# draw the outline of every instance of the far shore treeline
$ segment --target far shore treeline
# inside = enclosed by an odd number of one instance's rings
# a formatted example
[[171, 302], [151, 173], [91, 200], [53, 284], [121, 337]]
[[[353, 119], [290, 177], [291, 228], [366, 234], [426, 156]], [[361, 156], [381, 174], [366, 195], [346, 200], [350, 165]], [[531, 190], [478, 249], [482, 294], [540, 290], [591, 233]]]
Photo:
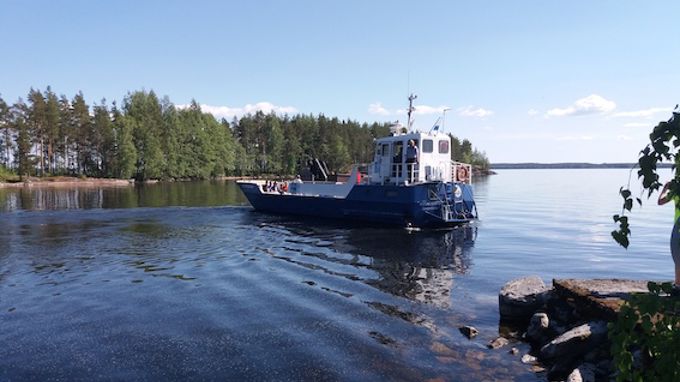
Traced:
[[[203, 179], [221, 176], [254, 176], [265, 175], [288, 176], [299, 173], [301, 165], [310, 157], [316, 157], [326, 161], [331, 171], [346, 172], [353, 163], [366, 163], [372, 161], [374, 139], [389, 135], [389, 124], [376, 122], [369, 124], [318, 115], [280, 115], [258, 112], [228, 121], [223, 118], [220, 122], [211, 114], [202, 112], [196, 100], [187, 107], [178, 108], [166, 97], [159, 99], [153, 91], [136, 91], [128, 94], [120, 105], [103, 100], [98, 104], [88, 105], [81, 91], [71, 99], [63, 95], [59, 96], [48, 86], [45, 91], [30, 89], [25, 101], [21, 98], [11, 105], [0, 99], [0, 181], [9, 174], [36, 176], [66, 175], [144, 180]], [[490, 163], [484, 153], [473, 149], [470, 141], [452, 137], [452, 159], [473, 164], [487, 170]]]

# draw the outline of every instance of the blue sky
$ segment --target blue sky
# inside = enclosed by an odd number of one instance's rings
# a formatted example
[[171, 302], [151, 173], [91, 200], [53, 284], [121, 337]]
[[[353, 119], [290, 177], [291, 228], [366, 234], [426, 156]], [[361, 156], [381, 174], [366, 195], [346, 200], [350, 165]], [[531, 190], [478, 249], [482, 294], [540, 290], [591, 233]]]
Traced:
[[418, 94], [416, 127], [427, 131], [447, 107], [445, 131], [470, 139], [478, 149], [485, 151], [492, 162], [634, 162], [654, 124], [669, 117], [673, 106], [680, 101], [680, 1], [594, 1], [238, 1], [24, 1], [0, 0], [0, 33], [3, 37], [0, 59], [0, 94], [8, 103], [26, 95], [30, 87], [45, 89], [49, 84], [58, 93], [71, 97], [81, 89], [90, 102], [121, 100], [129, 90], [151, 89], [181, 105], [195, 99], [221, 118], [259, 109], [293, 113], [317, 113], [368, 122], [405, 120], [408, 90]]

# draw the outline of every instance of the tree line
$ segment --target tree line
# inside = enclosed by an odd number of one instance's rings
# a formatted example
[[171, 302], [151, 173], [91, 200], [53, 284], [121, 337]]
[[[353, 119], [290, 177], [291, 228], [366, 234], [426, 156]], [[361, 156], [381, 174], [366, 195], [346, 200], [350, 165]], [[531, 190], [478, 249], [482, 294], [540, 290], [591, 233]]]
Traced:
[[[31, 89], [26, 97], [9, 106], [0, 96], [0, 167], [23, 176], [44, 176], [69, 175], [143, 180], [154, 179], [203, 179], [225, 175], [252, 176], [267, 174], [284, 176], [297, 174], [309, 156], [324, 159], [331, 171], [346, 171], [352, 163], [367, 163], [373, 160], [373, 139], [389, 135], [389, 123], [363, 123], [318, 115], [279, 116], [273, 113], [266, 114], [261, 111], [228, 121], [224, 119], [218, 121], [212, 114], [203, 112], [196, 100], [186, 107], [177, 107], [166, 97], [160, 98], [152, 91], [137, 91], [127, 94], [120, 105], [107, 103], [105, 99], [89, 106], [81, 92], [70, 98], [57, 94], [48, 86], [45, 91]], [[470, 141], [452, 136], [452, 159], [474, 164], [488, 170], [489, 162], [484, 153], [473, 149]]]

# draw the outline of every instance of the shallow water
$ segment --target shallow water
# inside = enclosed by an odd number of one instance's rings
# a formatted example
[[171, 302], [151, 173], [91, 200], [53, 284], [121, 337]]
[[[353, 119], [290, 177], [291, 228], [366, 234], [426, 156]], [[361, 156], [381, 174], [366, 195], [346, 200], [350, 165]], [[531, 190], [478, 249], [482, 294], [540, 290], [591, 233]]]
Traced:
[[[627, 181], [627, 170], [507, 170], [477, 181], [475, 188], [481, 219], [475, 226], [453, 230], [416, 232], [272, 216], [254, 212], [232, 182], [205, 182], [151, 185], [140, 188], [18, 191], [0, 190], [0, 289], [0, 380], [184, 379], [271, 380], [542, 380], [506, 349], [490, 351], [484, 345], [498, 335], [497, 292], [512, 277], [536, 273], [548, 281], [554, 277], [613, 277], [671, 279], [672, 265], [667, 247], [673, 210], [648, 202], [632, 216], [632, 248], [623, 251], [610, 239], [611, 215], [621, 209], [617, 189]], [[482, 333], [470, 341], [457, 332], [459, 325], [475, 325]], [[527, 345], [515, 343], [523, 355]]]

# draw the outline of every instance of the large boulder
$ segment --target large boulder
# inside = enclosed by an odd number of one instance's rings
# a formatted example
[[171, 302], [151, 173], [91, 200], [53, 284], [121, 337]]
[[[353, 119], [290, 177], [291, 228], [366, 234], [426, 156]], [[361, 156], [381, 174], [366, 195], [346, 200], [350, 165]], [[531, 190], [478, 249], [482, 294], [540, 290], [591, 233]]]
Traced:
[[554, 339], [542, 347], [540, 353], [542, 359], [573, 358], [580, 356], [586, 353], [590, 350], [602, 344], [607, 338], [607, 325], [605, 321], [593, 321], [573, 328]]
[[604, 279], [579, 280], [577, 279], [554, 279], [553, 284], [555, 289], [555, 293], [560, 296], [562, 300], [570, 302], [574, 309], [576, 314], [583, 317], [590, 317], [610, 321], [616, 321], [620, 309], [624, 302], [630, 298], [631, 294], [640, 293], [648, 293], [647, 281], [639, 280]]
[[502, 321], [511, 322], [523, 323], [527, 322], [536, 311], [544, 305], [548, 298], [551, 288], [546, 285], [540, 277], [536, 276], [529, 276], [509, 281], [501, 290], [499, 296], [499, 310]]

